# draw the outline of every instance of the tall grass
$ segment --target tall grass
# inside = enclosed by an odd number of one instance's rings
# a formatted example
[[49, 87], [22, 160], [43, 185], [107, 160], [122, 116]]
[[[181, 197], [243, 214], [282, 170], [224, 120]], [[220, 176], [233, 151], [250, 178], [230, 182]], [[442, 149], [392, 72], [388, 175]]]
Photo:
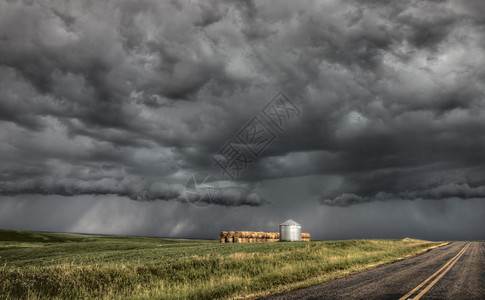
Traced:
[[416, 240], [361, 240], [247, 244], [222, 244], [212, 241], [119, 237], [93, 237], [78, 235], [63, 235], [6, 231], [0, 231], [0, 298], [57, 298], [61, 299], [96, 298], [181, 299], [214, 299], [258, 295], [285, 290], [317, 283], [416, 254], [438, 244]]

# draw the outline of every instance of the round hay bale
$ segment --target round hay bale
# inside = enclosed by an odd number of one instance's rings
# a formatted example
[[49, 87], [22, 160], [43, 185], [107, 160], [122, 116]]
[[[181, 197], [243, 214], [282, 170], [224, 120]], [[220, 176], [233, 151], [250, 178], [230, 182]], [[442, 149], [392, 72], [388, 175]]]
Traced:
[[251, 232], [249, 240], [250, 240], [250, 243], [256, 243], [257, 241], [257, 233], [255, 232]]
[[226, 241], [227, 233], [226, 231], [222, 231], [221, 233], [220, 231], [219, 237], [220, 243], [225, 243]]
[[230, 232], [227, 232], [226, 239], [226, 243], [233, 243], [234, 241], [234, 233], [236, 232], [232, 231], [228, 231]]
[[241, 231], [235, 231], [234, 235], [233, 240], [234, 243], [238, 243], [242, 242], [241, 233]]

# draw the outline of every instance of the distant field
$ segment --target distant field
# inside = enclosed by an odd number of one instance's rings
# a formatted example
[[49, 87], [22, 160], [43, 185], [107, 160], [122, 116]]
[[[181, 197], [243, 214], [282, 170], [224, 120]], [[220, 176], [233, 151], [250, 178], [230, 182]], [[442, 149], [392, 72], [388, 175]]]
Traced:
[[72, 234], [53, 234], [6, 230], [0, 230], [0, 298], [110, 298], [165, 299], [186, 298], [209, 299], [241, 297], [260, 295], [288, 290], [322, 282], [417, 254], [440, 244], [411, 239], [399, 240], [362, 240], [260, 243], [256, 244], [220, 244], [214, 241], [146, 238], [140, 237], [95, 236]]

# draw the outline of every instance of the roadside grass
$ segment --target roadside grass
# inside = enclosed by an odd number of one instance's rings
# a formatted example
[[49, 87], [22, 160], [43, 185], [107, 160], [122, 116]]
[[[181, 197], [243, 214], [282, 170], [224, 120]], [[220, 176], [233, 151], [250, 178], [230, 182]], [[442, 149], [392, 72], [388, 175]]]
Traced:
[[5, 230], [0, 230], [0, 298], [25, 298], [30, 299], [45, 298], [70, 299], [74, 298], [147, 299], [217, 299], [253, 297], [312, 285], [415, 255], [442, 244], [412, 239], [396, 240], [366, 240], [320, 241], [285, 243], [221, 244], [215, 241], [147, 238], [141, 237], [95, 236], [71, 234], [52, 234]]

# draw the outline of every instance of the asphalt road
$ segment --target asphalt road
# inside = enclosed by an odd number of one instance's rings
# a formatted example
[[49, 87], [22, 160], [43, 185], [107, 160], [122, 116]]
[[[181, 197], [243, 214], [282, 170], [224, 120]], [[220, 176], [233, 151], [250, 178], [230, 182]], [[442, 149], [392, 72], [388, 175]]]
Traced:
[[298, 290], [269, 296], [261, 299], [402, 299], [485, 299], [485, 242], [455, 242], [448, 245], [434, 249], [421, 255], [385, 266], [321, 284]]

